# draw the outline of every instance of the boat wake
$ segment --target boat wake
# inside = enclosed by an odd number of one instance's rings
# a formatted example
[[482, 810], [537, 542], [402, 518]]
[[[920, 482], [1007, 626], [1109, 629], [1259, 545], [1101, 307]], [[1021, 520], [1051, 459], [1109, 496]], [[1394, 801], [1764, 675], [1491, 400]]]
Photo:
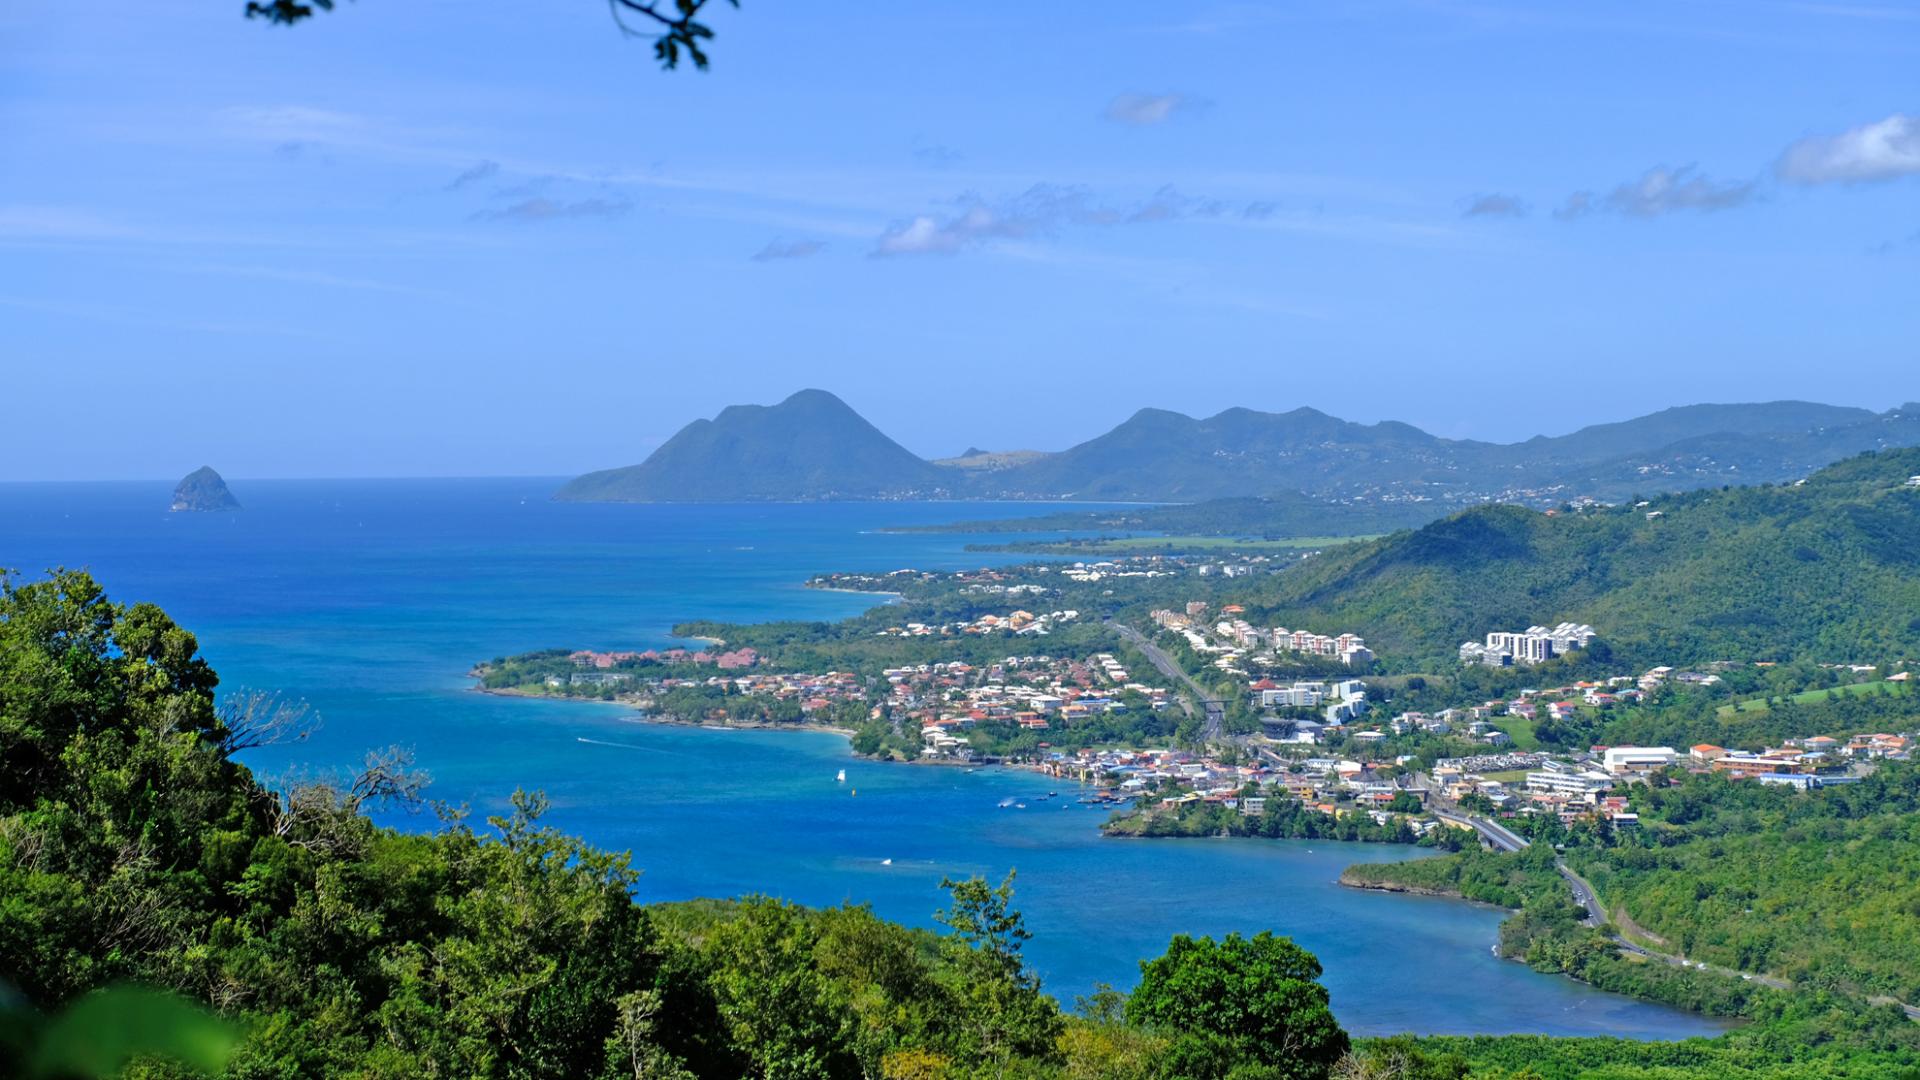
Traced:
[[647, 747], [582, 737], [577, 737], [576, 741], [584, 744], [617, 748], [674, 756], [681, 756], [674, 752], [651, 747]]

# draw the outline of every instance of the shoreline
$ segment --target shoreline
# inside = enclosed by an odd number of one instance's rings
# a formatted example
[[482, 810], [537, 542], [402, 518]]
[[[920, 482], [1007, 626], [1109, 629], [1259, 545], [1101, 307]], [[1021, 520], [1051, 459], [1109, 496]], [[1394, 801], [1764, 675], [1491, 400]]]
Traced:
[[[508, 688], [492, 689], [475, 686], [477, 692], [508, 697], [619, 705], [635, 712], [626, 722], [653, 725], [723, 731], [824, 732], [848, 740], [847, 756], [853, 760], [881, 764], [975, 769], [994, 768], [1031, 772], [1046, 776], [1058, 783], [1086, 788], [1099, 786], [1066, 777], [1053, 777], [1032, 763], [976, 762], [947, 759], [924, 759], [902, 760], [891, 757], [874, 757], [852, 753], [850, 743], [855, 731], [834, 725], [805, 723], [779, 723], [763, 721], [727, 722], [699, 721], [647, 713], [631, 701], [584, 699]], [[1388, 882], [1366, 882], [1350, 876], [1351, 866], [1334, 879], [1338, 886], [1359, 891], [1435, 898], [1511, 915], [1516, 910], [1462, 896], [1459, 892]], [[1563, 971], [1559, 977], [1627, 1001], [1663, 1008], [1734, 1027], [1740, 1022], [1691, 1010], [1655, 999], [1596, 986]], [[1173, 839], [1258, 841], [1264, 838], [1219, 834], [1203, 837], [1161, 837], [1110, 833], [1104, 823], [1095, 827], [1100, 841]], [[1502, 956], [1501, 960], [1526, 966], [1524, 960]], [[1366, 841], [1333, 841], [1337, 843], [1375, 843]]]
[[841, 586], [836, 586], [805, 584], [804, 588], [816, 591], [875, 597], [885, 597], [881, 604], [896, 604], [904, 601], [904, 594], [895, 591], [861, 589]]
[[[527, 700], [538, 700], [621, 707], [635, 713], [626, 720], [631, 723], [725, 731], [820, 732], [836, 735], [851, 742], [856, 733], [853, 729], [830, 724], [803, 721], [796, 723], [764, 721], [718, 722], [703, 720], [690, 720], [672, 715], [649, 713], [633, 701], [617, 699], [596, 699], [544, 693], [516, 688], [491, 688], [475, 686], [470, 690], [481, 694]], [[1037, 764], [1021, 762], [915, 758], [874, 757], [853, 752], [849, 745], [848, 756], [855, 760], [879, 763], [942, 768], [959, 767], [969, 769], [992, 768], [1045, 773]], [[1061, 781], [1087, 787], [1099, 786], [1060, 776]]]

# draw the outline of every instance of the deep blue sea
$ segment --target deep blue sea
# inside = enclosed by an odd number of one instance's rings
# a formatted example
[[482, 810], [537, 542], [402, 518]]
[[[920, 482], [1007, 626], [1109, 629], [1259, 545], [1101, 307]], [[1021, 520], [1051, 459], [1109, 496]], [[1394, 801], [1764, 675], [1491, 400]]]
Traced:
[[[1017, 872], [1018, 901], [1034, 933], [1029, 958], [1065, 1002], [1102, 982], [1131, 987], [1140, 959], [1160, 954], [1172, 934], [1272, 930], [1292, 936], [1322, 959], [1337, 1016], [1356, 1033], [1533, 1033], [1674, 1038], [1720, 1030], [1701, 1018], [1603, 993], [1492, 956], [1500, 912], [1464, 903], [1342, 890], [1333, 881], [1346, 864], [1419, 855], [1399, 847], [1259, 840], [1106, 840], [1096, 832], [1102, 812], [1039, 796], [1057, 784], [1026, 772], [877, 764], [850, 759], [843, 739], [825, 733], [709, 731], [638, 723], [622, 708], [475, 694], [465, 674], [476, 660], [542, 647], [640, 648], [671, 643], [668, 628], [680, 619], [838, 619], [864, 609], [871, 598], [801, 588], [813, 571], [978, 567], [997, 557], [965, 552], [963, 535], [880, 533], [886, 525], [1045, 513], [1033, 504], [572, 505], [548, 501], [557, 480], [233, 482], [243, 512], [169, 515], [167, 484], [0, 484], [0, 565], [32, 575], [55, 566], [91, 568], [118, 600], [154, 600], [196, 634], [227, 688], [271, 689], [312, 704], [325, 725], [308, 743], [254, 753], [249, 763], [264, 773], [341, 767], [375, 746], [406, 744], [435, 778], [435, 797], [498, 813], [515, 787], [544, 790], [552, 799], [551, 821], [603, 847], [632, 850], [643, 901], [764, 893], [811, 904], [866, 902], [884, 916], [924, 926], [942, 902], [941, 876]], [[1025, 811], [997, 806], [1007, 796], [1029, 797]], [[393, 823], [431, 829], [423, 816]]]

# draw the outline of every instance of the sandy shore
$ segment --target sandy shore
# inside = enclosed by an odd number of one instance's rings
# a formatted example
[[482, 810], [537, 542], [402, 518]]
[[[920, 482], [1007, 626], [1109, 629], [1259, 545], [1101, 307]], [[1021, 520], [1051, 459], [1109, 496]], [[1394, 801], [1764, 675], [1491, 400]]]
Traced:
[[881, 602], [889, 604], [902, 602], [903, 594], [890, 591], [861, 589], [837, 586], [814, 585], [808, 584], [807, 588], [817, 591], [840, 593], [881, 598], [886, 598]]

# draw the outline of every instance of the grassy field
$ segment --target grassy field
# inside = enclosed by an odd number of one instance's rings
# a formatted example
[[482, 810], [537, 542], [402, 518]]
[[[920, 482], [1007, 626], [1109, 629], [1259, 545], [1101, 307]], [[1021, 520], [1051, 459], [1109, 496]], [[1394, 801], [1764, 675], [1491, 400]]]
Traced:
[[1494, 720], [1499, 730], [1505, 732], [1512, 741], [1515, 748], [1527, 751], [1537, 750], [1540, 744], [1536, 735], [1534, 720], [1512, 715], [1500, 717]]
[[[1856, 695], [1873, 693], [1882, 687], [1895, 694], [1909, 694], [1910, 683], [1897, 683], [1882, 680], [1807, 691], [1791, 695], [1788, 699], [1797, 704], [1809, 704], [1819, 702], [1838, 695]], [[1769, 711], [1768, 697], [1758, 697], [1720, 706], [1717, 711], [1719, 715], [1731, 715], [1737, 712], [1759, 713]]]

